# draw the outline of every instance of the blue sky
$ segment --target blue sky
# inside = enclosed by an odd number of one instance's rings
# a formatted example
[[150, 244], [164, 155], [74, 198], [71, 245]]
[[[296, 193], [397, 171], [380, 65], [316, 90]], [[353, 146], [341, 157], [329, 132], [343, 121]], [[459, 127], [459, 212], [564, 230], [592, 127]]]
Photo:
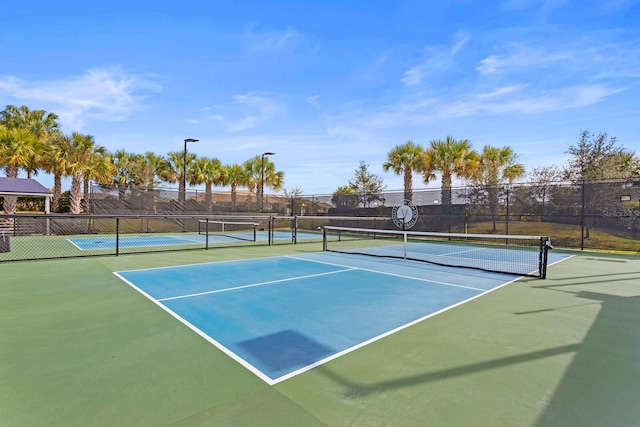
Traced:
[[[577, 142], [580, 130], [609, 133], [627, 148], [640, 153], [640, 0], [377, 1], [329, 0], [303, 1], [112, 1], [105, 2], [71, 1], [45, 2], [37, 0], [3, 7], [0, 58], [0, 106], [21, 105], [58, 113], [63, 131], [93, 134], [97, 142], [112, 150], [168, 152], [182, 150], [185, 137], [201, 140], [188, 148], [201, 156], [216, 157], [226, 164], [238, 163], [269, 150], [276, 153], [271, 159], [285, 175], [285, 189], [300, 188], [304, 194], [329, 194], [352, 179], [360, 160], [383, 179], [389, 191], [402, 189], [402, 178], [380, 168], [393, 146], [411, 140], [424, 146], [447, 135], [467, 139], [479, 150], [485, 145], [511, 146], [527, 169], [566, 162], [568, 146]], [[50, 177], [40, 174], [41, 183], [51, 185]], [[414, 187], [426, 187], [416, 175]]]

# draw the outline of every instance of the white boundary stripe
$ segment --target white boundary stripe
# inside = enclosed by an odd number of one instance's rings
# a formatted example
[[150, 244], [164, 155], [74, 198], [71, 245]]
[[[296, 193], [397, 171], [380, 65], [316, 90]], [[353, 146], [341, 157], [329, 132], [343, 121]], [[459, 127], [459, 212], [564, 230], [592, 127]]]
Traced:
[[159, 302], [185, 298], [194, 297], [213, 294], [261, 286], [277, 283], [287, 282], [316, 277], [356, 270], [355, 268], [347, 268], [347, 269], [315, 274], [275, 280], [240, 286], [235, 287], [203, 292], [158, 299]]
[[335, 263], [313, 260], [302, 258], [298, 258], [295, 256], [286, 256], [284, 257], [316, 263], [324, 264], [364, 271], [385, 275], [409, 279], [419, 281], [443, 285], [453, 287], [462, 288], [484, 292], [486, 289], [477, 288], [468, 286], [445, 282], [408, 276], [395, 273], [391, 273], [364, 268], [352, 267]]
[[237, 362], [246, 368], [268, 384], [273, 385], [274, 383], [272, 379], [253, 366], [207, 334], [186, 320], [135, 285], [126, 279], [117, 272], [113, 273], [126, 283], [146, 297], [154, 303], [186, 326], [200, 336]]
[[[115, 275], [193, 331], [254, 374], [271, 386], [303, 373], [381, 339], [442, 313], [474, 300], [523, 278], [519, 277], [488, 290], [483, 290], [479, 294], [427, 315], [356, 345], [306, 366], [288, 374], [272, 379], [214, 339], [178, 315], [163, 304], [123, 277], [118, 272], [114, 272]], [[272, 256], [274, 257], [257, 258], [188, 264], [183, 265], [132, 270], [126, 271], [140, 271], [170, 268], [188, 267], [199, 265], [216, 264], [275, 258], [282, 258], [283, 256]], [[315, 262], [338, 266], [349, 269], [352, 267], [332, 263], [305, 259], [294, 256], [284, 256], [284, 258], [289, 258], [311, 262]], [[575, 256], [570, 255], [549, 265], [553, 265]], [[449, 285], [455, 286], [464, 287], [459, 285]], [[383, 273], [369, 270], [378, 273]]]
[[68, 241], [79, 250], [82, 251], [86, 250], [81, 248], [73, 242], [71, 238], [67, 238], [66, 240]]
[[281, 255], [275, 255], [275, 256], [241, 259], [229, 260], [215, 261], [211, 261], [189, 264], [182, 264], [171, 266], [150, 267], [141, 269], [125, 270], [120, 271], [120, 273], [132, 272], [154, 270], [166, 269], [170, 269], [189, 268], [193, 266], [211, 265], [227, 263], [233, 263], [251, 261], [267, 259], [280, 258], [284, 257]]
[[512, 283], [521, 278], [519, 277], [489, 290], [486, 290], [479, 294], [437, 311], [422, 317], [382, 334], [337, 353], [300, 369], [283, 376], [277, 378], [272, 381], [274, 385], [278, 383], [310, 370], [314, 368], [344, 355], [386, 337], [430, 318], [478, 298]]

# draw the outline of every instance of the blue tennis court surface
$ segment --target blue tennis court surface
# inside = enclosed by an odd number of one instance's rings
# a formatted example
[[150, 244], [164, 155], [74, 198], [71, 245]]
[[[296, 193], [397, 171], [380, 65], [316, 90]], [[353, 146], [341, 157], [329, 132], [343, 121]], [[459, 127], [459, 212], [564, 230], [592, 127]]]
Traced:
[[320, 253], [119, 272], [115, 274], [209, 341], [234, 358], [269, 384], [274, 384], [408, 326], [500, 287], [514, 280], [514, 276], [391, 259], [382, 260], [355, 255]]
[[[119, 248], [165, 246], [195, 244], [198, 245], [204, 245], [207, 237], [203, 234], [187, 233], [180, 234], [160, 235], [140, 235], [132, 236], [128, 235], [120, 236], [118, 242]], [[93, 250], [116, 249], [116, 236], [97, 236], [72, 238], [66, 239], [81, 251]], [[223, 243], [240, 243], [250, 241], [253, 237], [253, 233], [239, 233], [234, 237], [230, 235], [217, 235], [212, 233], [208, 236], [210, 244]], [[292, 236], [291, 232], [281, 231], [274, 231], [273, 236], [274, 240], [291, 240]], [[297, 232], [298, 239], [322, 239], [322, 234], [306, 233]], [[261, 242], [265, 242], [269, 239], [266, 231], [256, 233], [256, 241]]]

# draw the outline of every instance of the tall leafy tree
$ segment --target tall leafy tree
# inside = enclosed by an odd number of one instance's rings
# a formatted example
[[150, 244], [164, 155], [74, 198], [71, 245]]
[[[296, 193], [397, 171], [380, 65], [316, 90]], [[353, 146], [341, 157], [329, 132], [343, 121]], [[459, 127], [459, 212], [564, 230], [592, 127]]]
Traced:
[[251, 191], [255, 190], [257, 197], [257, 208], [260, 213], [263, 209], [263, 187], [267, 187], [277, 191], [281, 189], [284, 183], [284, 172], [280, 171], [276, 171], [275, 164], [268, 158], [264, 156], [264, 164], [262, 156], [258, 155], [244, 162], [243, 166], [249, 178], [248, 185]]
[[[583, 213], [586, 220], [583, 230], [583, 237], [589, 238], [597, 205], [604, 205], [616, 203], [619, 198], [619, 188], [614, 182], [640, 175], [640, 161], [634, 152], [626, 149], [618, 143], [616, 137], [611, 137], [606, 133], [595, 134], [583, 129], [580, 134], [577, 144], [569, 146], [568, 153], [570, 157], [564, 169], [564, 178], [581, 185], [582, 189], [581, 199]], [[597, 182], [602, 180], [615, 180], [611, 183]]]
[[420, 145], [416, 144], [412, 141], [406, 141], [404, 144], [395, 146], [388, 154], [388, 160], [382, 166], [384, 171], [392, 170], [397, 175], [403, 175], [404, 193], [404, 199], [411, 201], [413, 193], [413, 172], [422, 172], [424, 164], [423, 159], [423, 149]]
[[333, 194], [331, 200], [334, 205], [337, 209], [353, 209], [357, 208], [359, 203], [358, 196], [353, 188], [349, 186], [339, 186]]
[[381, 195], [386, 186], [384, 185], [381, 177], [369, 171], [369, 165], [362, 161], [360, 161], [359, 166], [354, 173], [354, 179], [349, 182], [349, 186], [355, 193], [357, 195], [358, 201], [364, 207], [369, 207], [373, 201], [381, 201], [384, 203], [385, 198]]
[[423, 174], [424, 182], [427, 183], [435, 178], [435, 172], [441, 173], [441, 197], [443, 205], [451, 205], [451, 200], [452, 177], [469, 178], [478, 166], [478, 153], [472, 149], [471, 143], [467, 139], [458, 140], [448, 135], [444, 140], [432, 140], [423, 157]]
[[580, 134], [578, 141], [575, 145], [570, 145], [567, 151], [570, 157], [563, 172], [564, 178], [574, 181], [607, 179], [628, 177], [633, 174], [638, 165], [638, 159], [635, 152], [626, 149], [618, 143], [616, 137], [611, 137], [606, 133], [596, 134], [584, 129]]
[[212, 189], [213, 186], [222, 185], [223, 180], [222, 167], [221, 161], [216, 158], [199, 157], [192, 165], [192, 169], [189, 173], [190, 180], [190, 184], [193, 185], [205, 184], [205, 205], [209, 213], [213, 212]]

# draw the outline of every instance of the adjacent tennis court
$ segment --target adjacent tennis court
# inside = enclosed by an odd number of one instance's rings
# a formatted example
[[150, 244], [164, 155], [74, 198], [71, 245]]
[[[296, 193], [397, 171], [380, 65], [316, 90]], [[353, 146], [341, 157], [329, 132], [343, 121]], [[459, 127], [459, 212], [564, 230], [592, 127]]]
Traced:
[[[157, 235], [142, 234], [138, 235], [126, 235], [118, 237], [110, 235], [99, 235], [87, 237], [75, 237], [67, 239], [74, 247], [81, 251], [113, 249], [117, 247], [126, 248], [164, 246], [187, 245], [191, 244], [198, 245], [203, 245], [207, 242], [211, 244], [230, 244], [255, 241], [264, 243], [268, 241], [268, 231], [251, 232], [241, 231], [232, 232], [228, 231], [224, 234], [217, 234], [212, 232], [208, 234], [188, 233], [181, 233]], [[292, 241], [292, 231], [272, 231], [272, 239]], [[296, 238], [301, 239], [319, 240], [323, 237], [319, 234], [298, 232]]]
[[[269, 384], [277, 383], [397, 331], [510, 283], [515, 277], [509, 274], [473, 271], [400, 259], [376, 259], [359, 255], [323, 252], [302, 255], [118, 272], [117, 275], [204, 338], [231, 356]], [[552, 263], [567, 257], [563, 255], [553, 255]]]

